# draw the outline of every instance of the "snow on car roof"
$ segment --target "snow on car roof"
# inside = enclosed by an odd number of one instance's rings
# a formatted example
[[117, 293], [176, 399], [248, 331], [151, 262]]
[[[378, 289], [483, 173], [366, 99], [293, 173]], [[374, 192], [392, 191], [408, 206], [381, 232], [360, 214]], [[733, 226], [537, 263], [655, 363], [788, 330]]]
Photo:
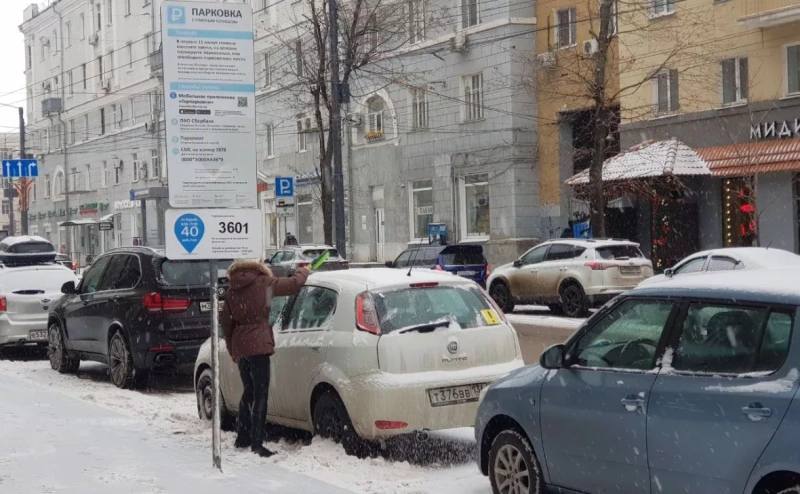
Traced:
[[577, 245], [584, 247], [597, 247], [617, 245], [631, 245], [638, 246], [639, 244], [630, 240], [620, 239], [587, 239], [565, 238], [560, 239], [554, 239], [543, 242], [539, 245], [554, 243], [567, 243]]
[[24, 236], [12, 236], [4, 238], [0, 243], [8, 245], [14, 245], [22, 243], [39, 242], [46, 243], [50, 243], [48, 240], [42, 237], [38, 236], [22, 235]]
[[686, 257], [695, 257], [711, 255], [728, 256], [748, 263], [752, 263], [758, 265], [755, 267], [777, 267], [787, 265], [800, 265], [800, 256], [791, 252], [782, 249], [763, 247], [730, 247], [726, 248], [713, 249], [699, 252]]
[[357, 284], [364, 284], [372, 289], [414, 283], [433, 282], [456, 284], [474, 283], [471, 281], [447, 272], [418, 268], [412, 269], [409, 277], [409, 269], [377, 268], [357, 268], [355, 269], [315, 272], [310, 279], [334, 283], [345, 282]]
[[800, 291], [796, 281], [800, 276], [800, 266], [779, 267], [750, 270], [709, 272], [701, 276], [676, 276], [658, 283], [635, 288], [631, 293], [645, 295], [695, 296], [719, 299], [729, 299], [759, 302], [772, 302], [792, 304], [800, 304]]

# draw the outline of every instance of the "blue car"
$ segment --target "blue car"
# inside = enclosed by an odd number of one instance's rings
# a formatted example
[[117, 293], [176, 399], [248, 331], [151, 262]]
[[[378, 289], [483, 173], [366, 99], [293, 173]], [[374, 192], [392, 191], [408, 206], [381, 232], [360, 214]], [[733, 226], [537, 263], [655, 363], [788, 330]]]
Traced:
[[403, 269], [408, 269], [410, 266], [424, 268], [442, 270], [473, 280], [485, 289], [487, 279], [490, 273], [490, 267], [484, 255], [482, 246], [474, 244], [456, 244], [454, 245], [425, 245], [412, 247], [405, 250], [393, 261], [386, 262], [387, 267]]
[[780, 270], [736, 271], [693, 277], [681, 277], [632, 290], [612, 300], [589, 319], [567, 343], [549, 348], [541, 357], [540, 364], [517, 370], [484, 390], [475, 426], [481, 472], [489, 476], [494, 493], [523, 494], [549, 492], [613, 493], [800, 494], [800, 337], [797, 333], [800, 269], [788, 268]]

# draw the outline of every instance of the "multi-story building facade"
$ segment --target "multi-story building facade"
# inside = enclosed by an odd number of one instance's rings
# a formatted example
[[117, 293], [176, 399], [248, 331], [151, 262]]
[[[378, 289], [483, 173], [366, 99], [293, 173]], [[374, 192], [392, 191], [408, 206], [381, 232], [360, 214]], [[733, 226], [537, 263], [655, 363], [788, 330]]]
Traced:
[[31, 192], [30, 233], [47, 237], [62, 250], [81, 262], [113, 246], [137, 244], [163, 245], [163, 200], [142, 203], [131, 191], [151, 191], [150, 197], [158, 197], [156, 190], [166, 182], [162, 153], [163, 127], [159, 125], [161, 106], [159, 12], [157, 2], [149, 0], [58, 0], [41, 10], [34, 4], [25, 9], [21, 30], [25, 39], [28, 136], [28, 148], [40, 161], [40, 174]]
[[[537, 129], [535, 96], [529, 85], [536, 21], [533, 2], [414, 0], [400, 4], [403, 9], [393, 26], [384, 30], [406, 34], [408, 38], [353, 75], [350, 85], [351, 96], [345, 112], [345, 163], [349, 256], [358, 261], [388, 261], [410, 244], [427, 241], [427, 224], [445, 223], [450, 242], [481, 242], [491, 262], [508, 261], [547, 234], [539, 205], [541, 171], [536, 160]], [[264, 182], [270, 183], [273, 176], [291, 175], [300, 177], [293, 214], [282, 216], [269, 187], [262, 196], [268, 227], [267, 246], [279, 246], [288, 230], [304, 242], [320, 242], [324, 239], [316, 168], [319, 160], [319, 137], [307, 91], [297, 77], [311, 41], [302, 34], [310, 31], [301, 23], [303, 2], [267, 4], [256, 3], [257, 25], [258, 122], [260, 135], [259, 165]]]
[[[640, 2], [620, 17], [620, 58], [630, 62], [629, 69], [620, 74], [620, 85], [634, 88], [621, 96], [623, 148], [648, 140], [679, 139], [694, 149], [709, 164], [710, 176], [695, 183], [698, 247], [753, 245], [772, 246], [800, 252], [798, 213], [800, 158], [800, 4], [794, 0], [732, 0], [723, 2], [699, 0], [649, 0]], [[658, 30], [663, 36], [645, 36], [643, 29]], [[685, 210], [685, 221], [692, 220]]]

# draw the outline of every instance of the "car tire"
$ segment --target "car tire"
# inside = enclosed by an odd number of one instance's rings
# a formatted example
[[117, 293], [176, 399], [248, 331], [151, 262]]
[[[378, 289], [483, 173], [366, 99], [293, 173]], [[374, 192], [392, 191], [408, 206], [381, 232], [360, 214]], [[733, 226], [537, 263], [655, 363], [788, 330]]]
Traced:
[[128, 342], [121, 331], [116, 331], [112, 336], [109, 342], [108, 357], [108, 362], [110, 379], [113, 384], [119, 388], [124, 389], [130, 389], [134, 388], [137, 381], [135, 377], [137, 373], [133, 361], [133, 357]]
[[[199, 417], [204, 420], [211, 421], [213, 418], [212, 399], [213, 401], [213, 373], [211, 369], [207, 367], [200, 375], [195, 386], [197, 402], [198, 412]], [[227, 431], [236, 431], [236, 418], [228, 409], [225, 403], [224, 397], [220, 393], [220, 419], [221, 429]]]
[[490, 288], [490, 295], [495, 302], [496, 302], [503, 312], [508, 313], [512, 313], [514, 309], [514, 301], [510, 290], [507, 284], [502, 281], [497, 281], [492, 284]]
[[528, 440], [516, 430], [505, 430], [497, 435], [493, 440], [489, 455], [488, 471], [492, 488], [493, 494], [542, 494], [544, 486], [540, 466]]
[[564, 315], [575, 318], [587, 316], [588, 310], [588, 301], [584, 291], [580, 285], [576, 282], [568, 282], [563, 285], [559, 291], [560, 301], [560, 305]]
[[800, 494], [800, 484], [799, 484], [783, 489], [777, 492], [777, 494]]
[[48, 329], [48, 343], [47, 352], [50, 363], [52, 369], [57, 371], [62, 374], [67, 373], [75, 373], [79, 369], [80, 363], [80, 359], [70, 356], [65, 347], [65, 340], [63, 331], [61, 327], [58, 323], [52, 323]]
[[563, 313], [562, 306], [559, 304], [549, 304], [548, 307], [550, 311], [553, 315], [560, 315]]
[[369, 445], [359, 437], [354, 428], [344, 405], [338, 395], [333, 390], [326, 390], [319, 396], [314, 405], [313, 412], [313, 421], [314, 433], [323, 438], [331, 439], [335, 442], [342, 444], [347, 455], [365, 458], [371, 455]]

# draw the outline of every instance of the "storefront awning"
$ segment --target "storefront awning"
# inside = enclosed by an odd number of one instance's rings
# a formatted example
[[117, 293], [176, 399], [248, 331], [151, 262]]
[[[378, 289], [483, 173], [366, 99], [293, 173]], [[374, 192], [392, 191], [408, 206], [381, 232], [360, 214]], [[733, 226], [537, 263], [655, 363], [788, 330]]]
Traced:
[[58, 226], [70, 227], [75, 226], [94, 225], [98, 223], [98, 220], [94, 219], [86, 218], [82, 218], [80, 219], [70, 220], [59, 223]]
[[788, 171], [800, 171], [800, 139], [775, 140], [741, 143], [721, 146], [701, 148], [696, 151], [708, 164], [712, 175], [729, 177], [734, 176], [744, 176], [762, 173]]
[[[678, 140], [673, 139], [669, 140], [641, 144], [606, 160], [603, 167], [602, 178], [604, 182], [621, 181], [669, 176], [684, 176], [709, 175], [710, 171], [704, 160], [691, 148]], [[589, 170], [586, 169], [568, 179], [565, 184], [572, 186], [588, 185], [589, 181]]]

